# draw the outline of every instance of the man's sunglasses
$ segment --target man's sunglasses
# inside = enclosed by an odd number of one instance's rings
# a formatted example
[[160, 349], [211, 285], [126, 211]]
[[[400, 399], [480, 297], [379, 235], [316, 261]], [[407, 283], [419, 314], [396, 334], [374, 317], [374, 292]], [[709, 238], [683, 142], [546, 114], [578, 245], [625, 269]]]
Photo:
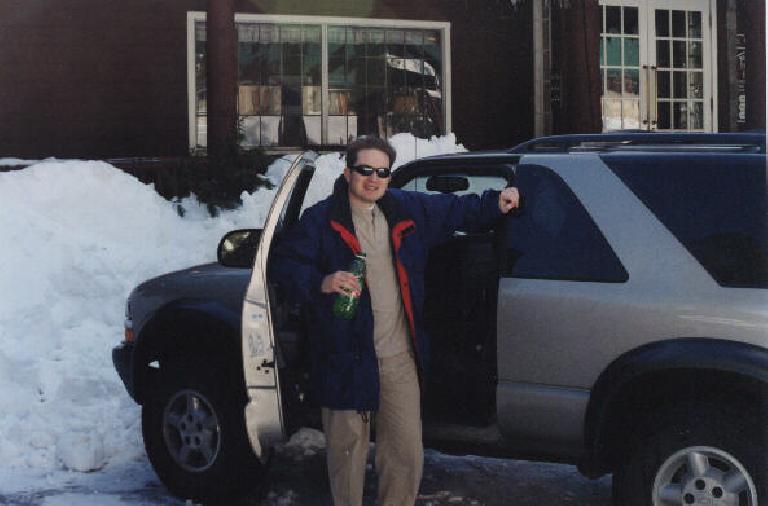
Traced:
[[391, 169], [387, 167], [388, 168], [374, 168], [369, 165], [362, 164], [354, 166], [350, 168], [360, 175], [367, 177], [371, 175], [375, 172], [378, 177], [384, 179], [390, 177], [391, 173]]

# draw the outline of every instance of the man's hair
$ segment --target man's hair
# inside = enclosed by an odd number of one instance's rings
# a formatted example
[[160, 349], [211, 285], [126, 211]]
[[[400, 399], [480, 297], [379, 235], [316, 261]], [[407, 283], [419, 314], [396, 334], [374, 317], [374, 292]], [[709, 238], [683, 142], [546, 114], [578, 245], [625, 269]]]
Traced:
[[346, 152], [346, 164], [348, 168], [356, 165], [359, 151], [367, 149], [373, 149], [378, 150], [386, 154], [389, 159], [389, 167], [392, 167], [396, 158], [396, 152], [393, 146], [385, 139], [377, 137], [360, 137], [348, 145]]

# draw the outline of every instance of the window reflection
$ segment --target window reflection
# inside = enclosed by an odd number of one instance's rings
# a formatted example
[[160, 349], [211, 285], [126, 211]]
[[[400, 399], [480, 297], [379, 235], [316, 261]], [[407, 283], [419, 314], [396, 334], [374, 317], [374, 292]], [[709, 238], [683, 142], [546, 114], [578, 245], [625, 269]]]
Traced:
[[670, 112], [671, 103], [667, 101], [658, 101], [657, 104], [657, 125], [658, 129], [671, 129]]
[[688, 124], [687, 119], [687, 104], [684, 102], [674, 102], [673, 105], [673, 111], [674, 129], [687, 129]]
[[270, 146], [275, 145], [298, 146], [312, 144], [317, 135], [307, 136], [307, 118], [320, 115], [320, 26], [282, 25], [251, 23], [238, 23], [239, 113], [246, 125], [244, 146]]
[[623, 7], [624, 17], [624, 34], [638, 34], [638, 7]]
[[693, 103], [693, 108], [691, 111], [691, 125], [690, 125], [692, 129], [704, 129], [704, 106], [703, 102], [698, 101]]
[[689, 11], [688, 14], [688, 38], [698, 38], [702, 36], [701, 25], [701, 13], [697, 11]]
[[632, 96], [639, 96], [639, 70], [635, 69], [628, 69], [624, 71], [624, 92], [625, 96], [629, 95]]
[[659, 71], [657, 74], [657, 96], [660, 98], [670, 98], [670, 72]]
[[623, 117], [624, 121], [623, 126], [626, 129], [640, 129], [640, 115], [639, 100], [623, 100]]
[[618, 130], [622, 128], [621, 99], [603, 99], [603, 125], [605, 130]]
[[[329, 82], [334, 94], [329, 99], [329, 115], [345, 115], [347, 139], [361, 135], [375, 135], [387, 137], [403, 131], [422, 137], [438, 134], [442, 131], [441, 54], [439, 32], [430, 30], [387, 29], [363, 27], [329, 27]], [[332, 128], [329, 116], [329, 142], [341, 138], [342, 120], [334, 120]]]
[[[439, 30], [343, 26], [327, 25], [328, 75], [322, 73], [322, 24], [306, 25], [251, 22], [237, 22], [238, 46], [238, 106], [245, 146], [298, 146], [324, 144], [346, 144], [360, 135], [371, 134], [387, 137], [399, 132], [410, 132], [421, 137], [439, 134], [443, 131], [442, 74], [442, 42]], [[205, 22], [195, 22], [196, 117], [203, 118], [197, 122], [205, 124]], [[197, 145], [206, 145], [204, 129], [197, 128]], [[328, 95], [323, 97], [323, 80], [328, 84]], [[328, 121], [324, 128], [323, 114], [327, 115]]]
[[669, 11], [665, 10], [656, 10], [655, 15], [655, 21], [656, 35], [661, 37], [665, 37], [669, 36]]
[[694, 98], [703, 98], [703, 72], [691, 72], [689, 82], [689, 97]]
[[672, 12], [672, 33], [673, 37], [686, 37], [686, 11], [681, 11], [676, 10]]

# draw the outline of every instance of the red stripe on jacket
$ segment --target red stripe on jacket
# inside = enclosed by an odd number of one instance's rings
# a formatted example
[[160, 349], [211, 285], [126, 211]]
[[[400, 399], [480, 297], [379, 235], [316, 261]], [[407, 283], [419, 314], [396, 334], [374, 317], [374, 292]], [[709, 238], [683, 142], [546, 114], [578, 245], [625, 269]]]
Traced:
[[360, 244], [357, 238], [354, 234], [341, 224], [335, 220], [331, 220], [330, 224], [333, 229], [339, 233], [342, 239], [352, 251], [356, 255], [362, 251]]
[[404, 231], [410, 228], [415, 229], [415, 222], [412, 220], [407, 220], [397, 223], [392, 230], [392, 240], [394, 248], [398, 281], [404, 306], [410, 327], [414, 353], [418, 356], [418, 352], [416, 331], [412, 301], [410, 288], [408, 284], [408, 277], [406, 268], [401, 262], [398, 255], [401, 245]]
[[[412, 220], [404, 220], [396, 224], [393, 228], [391, 234], [395, 257], [395, 263], [398, 282], [404, 307], [410, 328], [414, 354], [416, 355], [418, 365], [418, 353], [417, 338], [413, 306], [410, 288], [408, 282], [407, 270], [400, 260], [398, 255], [405, 232], [415, 230], [415, 222]], [[333, 229], [340, 234], [341, 238], [354, 254], [359, 254], [362, 250], [360, 244], [356, 236], [339, 222], [331, 220], [330, 224]]]

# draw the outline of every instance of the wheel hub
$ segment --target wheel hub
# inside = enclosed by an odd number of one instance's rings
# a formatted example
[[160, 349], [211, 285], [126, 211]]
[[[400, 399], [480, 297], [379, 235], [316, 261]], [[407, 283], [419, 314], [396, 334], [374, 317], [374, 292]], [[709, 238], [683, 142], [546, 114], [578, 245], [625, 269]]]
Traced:
[[728, 491], [724, 488], [722, 472], [713, 470], [709, 476], [697, 477], [687, 473], [683, 481], [682, 496], [682, 504], [686, 505], [739, 506], [739, 501], [738, 494]]
[[220, 450], [220, 435], [221, 431], [218, 418], [212, 404], [199, 392], [187, 389], [177, 392], [167, 403], [163, 413], [163, 434], [165, 443], [170, 455], [176, 463], [186, 471], [195, 472], [202, 472], [209, 468], [215, 462]]

